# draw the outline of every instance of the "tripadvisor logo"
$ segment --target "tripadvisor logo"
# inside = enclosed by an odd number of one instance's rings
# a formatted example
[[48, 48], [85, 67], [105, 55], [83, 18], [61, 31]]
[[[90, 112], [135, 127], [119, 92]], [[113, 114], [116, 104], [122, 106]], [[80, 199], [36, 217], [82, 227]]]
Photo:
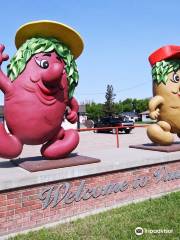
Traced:
[[142, 235], [144, 231], [143, 232], [143, 228], [139, 227], [136, 227], [135, 230], [135, 234], [138, 236]]

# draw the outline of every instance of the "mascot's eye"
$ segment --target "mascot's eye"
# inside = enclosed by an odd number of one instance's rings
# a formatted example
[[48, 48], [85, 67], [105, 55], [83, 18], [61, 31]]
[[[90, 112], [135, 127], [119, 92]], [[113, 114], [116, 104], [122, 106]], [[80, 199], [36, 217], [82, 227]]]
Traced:
[[174, 72], [172, 81], [176, 83], [178, 83], [180, 79], [179, 75], [175, 73]]
[[49, 67], [49, 64], [47, 60], [41, 60], [40, 63], [40, 67], [44, 68], [45, 69]]
[[49, 62], [46, 60], [41, 60], [35, 59], [36, 63], [42, 68], [47, 69], [49, 66]]

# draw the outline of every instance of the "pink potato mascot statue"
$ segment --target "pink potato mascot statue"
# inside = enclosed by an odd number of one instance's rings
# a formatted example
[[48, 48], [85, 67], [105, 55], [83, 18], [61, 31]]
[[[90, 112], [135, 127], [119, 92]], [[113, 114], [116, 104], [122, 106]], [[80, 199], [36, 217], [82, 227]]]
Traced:
[[[7, 158], [15, 158], [21, 153], [24, 144], [31, 145], [43, 144], [41, 150], [42, 156], [49, 159], [57, 159], [65, 157], [76, 148], [79, 142], [79, 136], [76, 130], [71, 129], [65, 130], [60, 126], [65, 116], [70, 123], [77, 122], [78, 103], [73, 96], [74, 90], [78, 82], [78, 72], [75, 60], [81, 53], [83, 49], [83, 41], [78, 33], [66, 25], [51, 21], [36, 21], [24, 25], [17, 31], [15, 40], [17, 52], [8, 65], [8, 77], [0, 70], [0, 88], [4, 94], [4, 115], [7, 128], [1, 122], [0, 127], [0, 157]], [[8, 55], [4, 53], [4, 47], [1, 43], [0, 48], [0, 66], [4, 61], [8, 60]]]

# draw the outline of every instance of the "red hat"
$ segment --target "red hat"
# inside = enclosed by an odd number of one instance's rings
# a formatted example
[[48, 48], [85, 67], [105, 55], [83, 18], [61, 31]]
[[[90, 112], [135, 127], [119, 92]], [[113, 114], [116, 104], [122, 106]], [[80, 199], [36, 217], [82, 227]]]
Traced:
[[152, 66], [157, 62], [167, 59], [173, 59], [180, 58], [180, 46], [172, 45], [169, 45], [162, 47], [157, 50], [150, 55], [149, 58], [148, 58], [151, 65]]

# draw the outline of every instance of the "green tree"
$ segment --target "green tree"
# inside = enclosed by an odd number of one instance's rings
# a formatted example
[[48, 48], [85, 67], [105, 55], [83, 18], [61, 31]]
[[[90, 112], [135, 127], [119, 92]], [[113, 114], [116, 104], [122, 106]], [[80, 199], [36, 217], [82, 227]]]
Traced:
[[[134, 111], [138, 113], [145, 111], [148, 109], [148, 104], [149, 100], [148, 98], [144, 99], [134, 99], [128, 98], [123, 101], [115, 102], [114, 103], [115, 95], [113, 92], [113, 88], [110, 88], [108, 86], [108, 90], [107, 93], [106, 91], [107, 96], [105, 104], [90, 102], [86, 104], [86, 111], [88, 115], [88, 118], [96, 121], [97, 120], [102, 117], [105, 116], [116, 114], [121, 114], [119, 113], [125, 112]], [[110, 98], [110, 102], [109, 100]], [[106, 108], [107, 106], [107, 110]]]
[[144, 99], [136, 99], [128, 98], [126, 99], [122, 102], [123, 106], [123, 112], [129, 112], [134, 111], [138, 113], [145, 111], [148, 109], [148, 104], [149, 100], [148, 98]]
[[136, 99], [132, 100], [134, 101], [134, 108], [137, 113], [143, 112], [147, 110], [148, 109], [148, 105], [149, 99], [147, 98], [145, 99], [138, 99], [137, 101], [137, 98], [135, 102], [134, 100]]
[[116, 94], [114, 94], [113, 86], [111, 85], [107, 85], [107, 89], [106, 91], [105, 98], [106, 100], [104, 104], [104, 108], [103, 109], [106, 116], [111, 116], [116, 113], [115, 112], [114, 102]]
[[104, 115], [103, 110], [103, 104], [97, 103], [97, 104], [93, 102], [91, 103], [86, 104], [86, 111], [88, 115], [88, 118], [96, 121], [97, 120], [103, 116]]
[[114, 109], [116, 114], [119, 114], [123, 112], [123, 105], [121, 101], [117, 102], [115, 102], [114, 105]]
[[133, 100], [130, 98], [125, 99], [122, 103], [123, 105], [123, 112], [130, 112], [134, 110], [133, 107]]

